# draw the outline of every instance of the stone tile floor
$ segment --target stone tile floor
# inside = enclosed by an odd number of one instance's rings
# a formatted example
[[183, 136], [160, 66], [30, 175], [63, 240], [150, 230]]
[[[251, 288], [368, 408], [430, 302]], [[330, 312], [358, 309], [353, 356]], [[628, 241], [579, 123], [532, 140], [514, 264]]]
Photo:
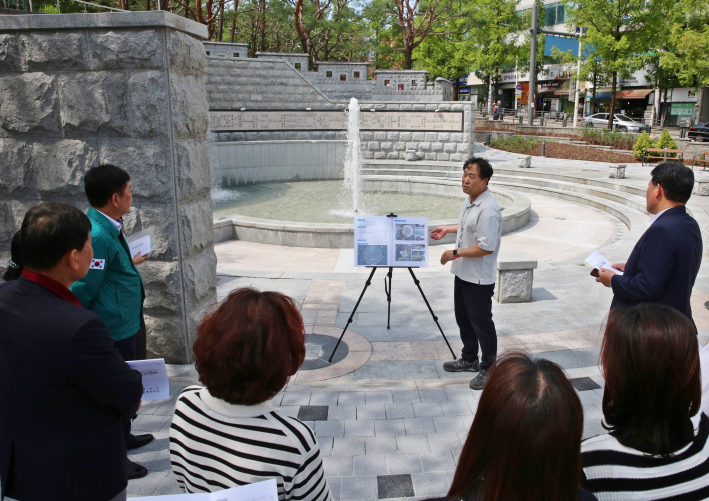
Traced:
[[[316, 432], [329, 485], [334, 498], [341, 501], [401, 498], [414, 499], [445, 495], [453, 477], [457, 460], [475, 414], [481, 392], [462, 387], [397, 390], [370, 389], [365, 382], [359, 391], [337, 391], [333, 387], [326, 391], [290, 391], [289, 387], [272, 400], [283, 414], [300, 418]], [[131, 459], [146, 466], [150, 472], [147, 477], [129, 482], [128, 491], [130, 497], [181, 493], [170, 467], [168, 434], [176, 396], [182, 388], [190, 384], [197, 384], [196, 373], [193, 366], [170, 366], [172, 398], [168, 401], [145, 402], [133, 426], [133, 433], [152, 433], [157, 437], [154, 442], [130, 455]], [[584, 437], [604, 433], [600, 423], [603, 379], [599, 376], [572, 379], [584, 407], [585, 421]]]

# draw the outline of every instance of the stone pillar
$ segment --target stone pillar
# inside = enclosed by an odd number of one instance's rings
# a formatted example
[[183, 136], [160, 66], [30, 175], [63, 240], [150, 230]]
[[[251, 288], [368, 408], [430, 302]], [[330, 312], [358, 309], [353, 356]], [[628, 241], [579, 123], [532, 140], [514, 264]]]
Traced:
[[495, 287], [494, 298], [498, 303], [508, 303], [529, 302], [532, 298], [533, 276], [533, 270], [537, 268], [537, 261], [527, 254], [523, 252], [513, 251], [503, 251], [498, 254], [497, 269], [497, 274]]
[[148, 353], [178, 364], [192, 361], [191, 349], [197, 326], [208, 306], [216, 300], [216, 258], [213, 248], [211, 178], [207, 137], [208, 111], [204, 81], [206, 27], [167, 12], [0, 16], [0, 268], [7, 265], [10, 239], [20, 225], [27, 208], [43, 201], [56, 201], [87, 208], [82, 179], [88, 167], [110, 162], [124, 168], [131, 176], [134, 209], [126, 217], [127, 234], [154, 225], [157, 249], [139, 268], [146, 286], [145, 318], [148, 329]]
[[627, 165], [625, 164], [609, 164], [609, 178], [618, 179], [625, 179], [625, 173]]

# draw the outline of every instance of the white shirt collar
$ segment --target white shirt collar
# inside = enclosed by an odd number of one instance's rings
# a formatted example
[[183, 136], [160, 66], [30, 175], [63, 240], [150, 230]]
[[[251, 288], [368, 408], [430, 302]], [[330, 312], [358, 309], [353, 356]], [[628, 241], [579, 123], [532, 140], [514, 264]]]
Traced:
[[259, 404], [249, 406], [243, 405], [238, 405], [230, 404], [225, 401], [212, 396], [206, 387], [199, 391], [202, 400], [208, 408], [217, 413], [229, 417], [246, 418], [260, 416], [276, 410], [270, 400]]
[[478, 196], [475, 200], [471, 202], [470, 196], [468, 196], [466, 207], [473, 205], [479, 205], [484, 198], [488, 195], [489, 195], [489, 188], [486, 188], [486, 190]]
[[116, 220], [108, 216], [102, 212], [98, 210], [96, 210], [100, 213], [110, 221], [114, 228], [120, 232], [124, 224], [122, 220]]
[[659, 217], [661, 215], [665, 212], [671, 208], [671, 207], [669, 208], [664, 210], [656, 214], [652, 215], [651, 219], [650, 220], [650, 225], [652, 225]]

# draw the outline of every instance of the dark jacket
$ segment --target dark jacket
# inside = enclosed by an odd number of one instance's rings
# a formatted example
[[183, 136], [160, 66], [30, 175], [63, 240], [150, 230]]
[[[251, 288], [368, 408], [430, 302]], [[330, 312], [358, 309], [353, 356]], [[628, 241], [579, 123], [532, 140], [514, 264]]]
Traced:
[[703, 243], [698, 223], [688, 214], [684, 205], [670, 209], [659, 216], [638, 241], [627, 261], [623, 276], [617, 275], [612, 277], [611, 284], [614, 294], [611, 308], [633, 306], [642, 302], [663, 304], [673, 307], [692, 319], [690, 300], [691, 292], [701, 264]]
[[2, 495], [21, 500], [101, 501], [110, 499], [127, 487], [126, 454], [121, 417], [133, 417], [137, 411], [142, 394], [141, 376], [122, 360], [105, 325], [94, 313], [57, 295], [41, 285], [22, 277], [18, 280], [0, 284], [0, 479], [2, 483]]

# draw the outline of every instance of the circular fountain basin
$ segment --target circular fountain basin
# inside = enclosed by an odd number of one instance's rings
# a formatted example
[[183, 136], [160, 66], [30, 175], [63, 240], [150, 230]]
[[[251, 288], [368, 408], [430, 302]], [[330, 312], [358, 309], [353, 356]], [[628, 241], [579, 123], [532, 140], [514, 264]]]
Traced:
[[[214, 230], [215, 242], [235, 239], [286, 246], [336, 248], [353, 248], [353, 214], [337, 210], [337, 199], [341, 184], [338, 180], [287, 183], [268, 183], [236, 187], [214, 191]], [[460, 187], [460, 181], [441, 178], [406, 178], [399, 176], [362, 175], [363, 201], [367, 215], [385, 215], [392, 211], [399, 216], [429, 217], [429, 227], [456, 224], [459, 210], [465, 196]], [[522, 194], [497, 188], [490, 188], [503, 211], [503, 234], [520, 228], [529, 222], [531, 207], [529, 199]], [[447, 235], [442, 241], [428, 241], [431, 245], [454, 242], [455, 235]]]

